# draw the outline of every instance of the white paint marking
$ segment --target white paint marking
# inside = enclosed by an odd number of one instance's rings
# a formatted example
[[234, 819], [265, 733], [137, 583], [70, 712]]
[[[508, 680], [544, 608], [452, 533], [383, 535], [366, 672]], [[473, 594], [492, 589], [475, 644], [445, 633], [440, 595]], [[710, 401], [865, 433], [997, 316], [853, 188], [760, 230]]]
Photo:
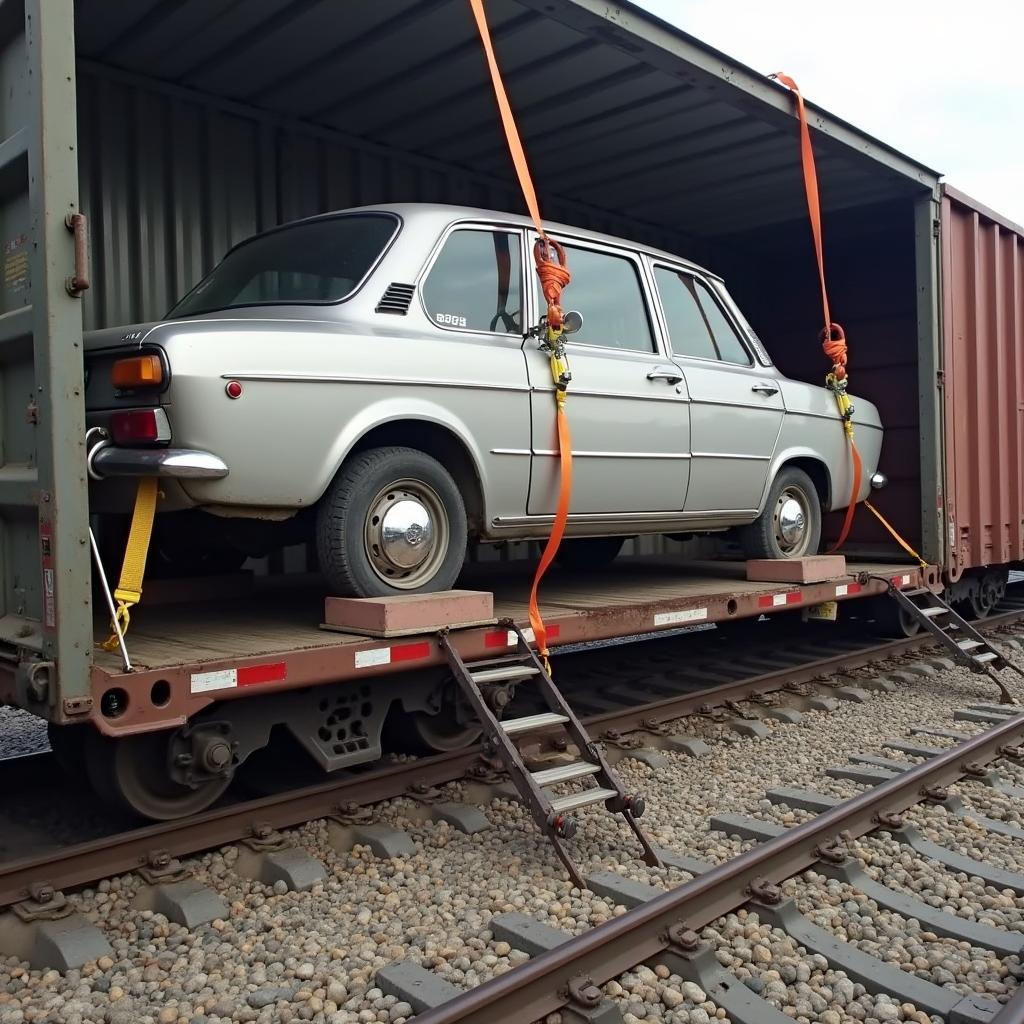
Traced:
[[192, 674], [190, 678], [190, 689], [192, 693], [199, 693], [237, 687], [237, 669], [226, 669]]
[[356, 668], [362, 668], [389, 664], [391, 660], [391, 648], [380, 648], [355, 652], [354, 662]]
[[661, 626], [686, 622], [699, 621], [703, 621], [707, 619], [708, 615], [708, 608], [693, 608], [691, 609], [655, 614], [654, 619], [654, 626]]

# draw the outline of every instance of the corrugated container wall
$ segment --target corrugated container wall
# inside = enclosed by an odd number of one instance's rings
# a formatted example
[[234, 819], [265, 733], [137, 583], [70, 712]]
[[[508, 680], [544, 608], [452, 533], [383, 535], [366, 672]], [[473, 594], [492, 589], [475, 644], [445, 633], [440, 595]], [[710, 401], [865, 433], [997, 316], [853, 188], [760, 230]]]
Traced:
[[946, 455], [946, 511], [950, 577], [955, 579], [967, 568], [1024, 559], [1024, 434], [1024, 230], [946, 185], [943, 190], [941, 225], [942, 250], [944, 371], [943, 375]]
[[[513, 185], [410, 154], [400, 154], [374, 143], [252, 112], [235, 112], [216, 102], [155, 83], [148, 87], [103, 68], [85, 67], [78, 76], [81, 201], [91, 223], [94, 282], [84, 301], [85, 329], [159, 319], [237, 242], [280, 223], [330, 210], [377, 203], [410, 201], [454, 203], [517, 211], [522, 203]], [[554, 200], [546, 205], [548, 217], [673, 249], [680, 248], [678, 234], [570, 202]]]

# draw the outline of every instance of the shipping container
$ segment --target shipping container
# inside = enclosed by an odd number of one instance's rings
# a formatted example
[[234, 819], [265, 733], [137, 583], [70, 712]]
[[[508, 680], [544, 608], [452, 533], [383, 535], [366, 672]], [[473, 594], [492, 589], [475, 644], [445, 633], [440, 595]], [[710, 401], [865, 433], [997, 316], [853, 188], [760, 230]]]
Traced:
[[[123, 674], [115, 656], [93, 652], [105, 618], [92, 612], [83, 403], [82, 330], [158, 318], [238, 240], [286, 220], [359, 204], [410, 201], [450, 202], [504, 210], [523, 209], [466, 0], [386, 0], [382, 3], [293, 0], [138, 2], [103, 0], [13, 0], [0, 6], [0, 218], [4, 247], [0, 356], [3, 407], [0, 494], [4, 588], [0, 698], [60, 723], [91, 722], [107, 734], [178, 725], [216, 700], [201, 680], [254, 670], [269, 695], [408, 667], [394, 652], [358, 657], [374, 645], [319, 633], [315, 607], [296, 625], [296, 601], [283, 613], [222, 598], [217, 607], [139, 607], [130, 640], [139, 644], [141, 673]], [[780, 85], [629, 4], [587, 0], [490, 0], [486, 10], [547, 217], [670, 249], [720, 272], [780, 368], [793, 377], [820, 383], [827, 368], [817, 340], [822, 317], [799, 162], [793, 97]], [[933, 569], [909, 580], [944, 578], [954, 597], [975, 596], [988, 570], [1022, 558], [1019, 345], [1023, 319], [1019, 229], [940, 185], [938, 173], [810, 104], [825, 218], [825, 252], [834, 316], [848, 331], [852, 390], [877, 404], [887, 427], [881, 469], [891, 480], [877, 504]], [[784, 588], [742, 586], [727, 568], [666, 582], [664, 563], [645, 584], [630, 566], [619, 590], [606, 577], [604, 597], [554, 590], [563, 642], [679, 625], [681, 612], [704, 607], [707, 621], [881, 591], [906, 558], [872, 516], [860, 510], [847, 551], [873, 563], [880, 579], [787, 598]], [[523, 611], [523, 583], [497, 586], [510, 613]]]

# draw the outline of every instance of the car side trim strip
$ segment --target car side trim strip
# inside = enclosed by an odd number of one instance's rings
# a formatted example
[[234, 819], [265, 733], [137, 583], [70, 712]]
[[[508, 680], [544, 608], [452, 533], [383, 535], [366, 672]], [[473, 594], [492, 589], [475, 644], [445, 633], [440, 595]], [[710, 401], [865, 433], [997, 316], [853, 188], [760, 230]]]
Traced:
[[[648, 459], [688, 460], [691, 456], [686, 453], [630, 452], [598, 451], [583, 451], [574, 449], [572, 453], [574, 458], [603, 458]], [[557, 457], [559, 452], [552, 450], [536, 450], [491, 448], [491, 454], [526, 455]]]
[[426, 387], [439, 387], [497, 391], [530, 392], [528, 385], [501, 384], [473, 381], [443, 380], [429, 380], [397, 377], [391, 378], [347, 375], [341, 376], [291, 374], [229, 373], [221, 375], [221, 379], [230, 380], [300, 383], [347, 383], [381, 385], [396, 385]]

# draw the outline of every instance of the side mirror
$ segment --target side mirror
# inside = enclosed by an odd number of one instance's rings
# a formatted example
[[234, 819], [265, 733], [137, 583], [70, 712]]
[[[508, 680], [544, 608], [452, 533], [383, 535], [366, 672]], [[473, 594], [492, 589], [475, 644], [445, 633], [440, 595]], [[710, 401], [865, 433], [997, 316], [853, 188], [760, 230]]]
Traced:
[[584, 321], [582, 315], [577, 311], [572, 310], [566, 313], [563, 318], [563, 332], [567, 334], [572, 334], [576, 333], [582, 329]]

